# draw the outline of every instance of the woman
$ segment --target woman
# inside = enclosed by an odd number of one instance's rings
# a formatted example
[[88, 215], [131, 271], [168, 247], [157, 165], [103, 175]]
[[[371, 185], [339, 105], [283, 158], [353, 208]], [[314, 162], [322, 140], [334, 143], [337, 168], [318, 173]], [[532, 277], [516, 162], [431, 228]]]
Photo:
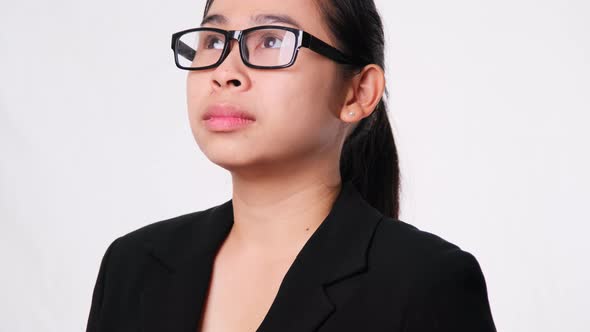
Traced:
[[107, 249], [101, 264], [94, 292], [86, 331], [258, 331], [295, 332], [322, 331], [495, 331], [482, 272], [475, 257], [453, 244], [398, 220], [399, 180], [397, 154], [383, 99], [385, 91], [383, 26], [372, 0], [209, 0], [201, 27], [184, 30], [173, 35], [172, 46], [177, 67], [188, 70], [187, 94], [190, 125], [198, 146], [211, 161], [231, 172], [233, 187], [232, 200], [208, 209], [153, 223], [116, 239]]

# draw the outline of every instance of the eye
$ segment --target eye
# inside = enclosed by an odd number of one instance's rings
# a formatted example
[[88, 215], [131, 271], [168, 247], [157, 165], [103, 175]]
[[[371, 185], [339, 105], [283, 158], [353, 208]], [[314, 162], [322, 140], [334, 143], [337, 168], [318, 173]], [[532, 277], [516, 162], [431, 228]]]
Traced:
[[282, 44], [282, 40], [276, 36], [269, 35], [262, 37], [262, 48], [280, 48]]
[[206, 38], [205, 44], [207, 49], [223, 49], [224, 45], [224, 41], [219, 38], [218, 38], [215, 36], [210, 36]]

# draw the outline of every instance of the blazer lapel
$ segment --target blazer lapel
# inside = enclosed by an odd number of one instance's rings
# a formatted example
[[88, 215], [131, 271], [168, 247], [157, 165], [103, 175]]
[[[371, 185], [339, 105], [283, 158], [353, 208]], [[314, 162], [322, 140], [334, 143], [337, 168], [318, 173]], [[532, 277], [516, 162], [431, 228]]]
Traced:
[[[345, 181], [339, 194], [329, 214], [304, 245], [284, 277], [274, 300], [267, 314], [256, 332], [301, 332], [314, 331], [336, 310], [326, 289], [352, 276], [366, 271], [368, 248], [377, 225], [384, 216], [364, 200], [351, 181]], [[215, 254], [233, 226], [233, 212], [232, 201], [230, 200], [213, 208], [188, 215], [172, 233], [160, 236], [157, 242], [150, 242], [149, 251], [148, 277], [141, 298], [141, 318], [145, 332], [165, 331], [195, 332], [209, 286]]]
[[182, 216], [177, 221], [179, 227], [170, 227], [172, 232], [158, 235], [158, 239], [147, 244], [148, 262], [146, 269], [146, 283], [143, 288], [140, 301], [140, 318], [144, 332], [196, 332], [198, 323], [208, 289], [214, 260], [217, 251], [230, 230], [233, 223], [233, 213], [231, 200], [216, 207]]

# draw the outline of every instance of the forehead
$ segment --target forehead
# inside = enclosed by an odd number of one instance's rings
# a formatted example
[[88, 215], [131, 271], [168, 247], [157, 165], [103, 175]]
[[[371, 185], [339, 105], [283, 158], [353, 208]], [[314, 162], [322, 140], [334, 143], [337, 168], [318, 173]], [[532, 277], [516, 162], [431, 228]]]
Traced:
[[290, 25], [319, 36], [326, 36], [324, 29], [321, 23], [321, 18], [319, 10], [314, 0], [214, 0], [203, 23], [207, 25], [217, 26], [228, 29], [244, 29], [252, 26], [264, 24], [273, 24]]

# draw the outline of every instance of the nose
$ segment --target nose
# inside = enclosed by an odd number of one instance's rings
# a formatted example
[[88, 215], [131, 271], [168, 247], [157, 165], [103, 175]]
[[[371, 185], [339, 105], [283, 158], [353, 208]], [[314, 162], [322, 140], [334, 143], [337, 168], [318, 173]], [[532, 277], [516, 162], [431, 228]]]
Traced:
[[230, 41], [228, 54], [219, 66], [215, 68], [212, 74], [212, 81], [211, 79], [212, 86], [215, 91], [221, 91], [226, 89], [239, 90], [244, 90], [248, 88], [250, 83], [247, 73], [247, 68], [242, 61], [239, 52], [239, 45], [235, 39]]

